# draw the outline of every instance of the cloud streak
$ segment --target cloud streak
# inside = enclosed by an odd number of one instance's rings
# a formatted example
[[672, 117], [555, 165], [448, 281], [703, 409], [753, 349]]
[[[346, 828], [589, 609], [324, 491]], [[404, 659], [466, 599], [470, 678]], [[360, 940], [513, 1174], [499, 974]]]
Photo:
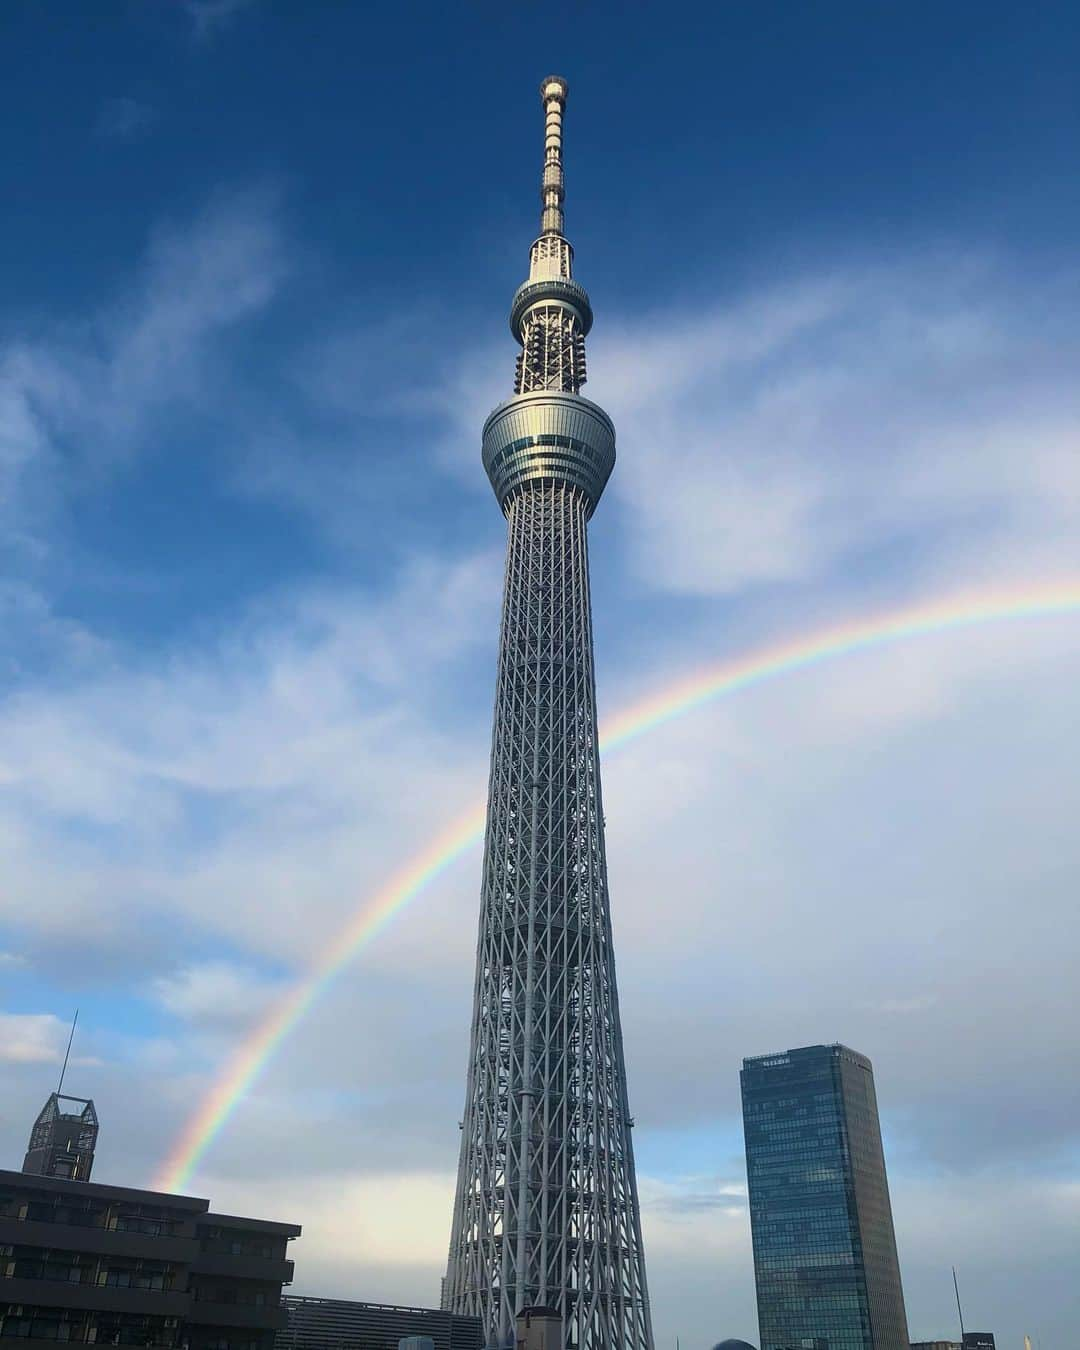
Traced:
[[1080, 440], [1080, 403], [1064, 370], [1080, 346], [1080, 337], [1052, 286], [1034, 295], [1010, 287], [990, 262], [955, 265], [944, 258], [936, 264], [870, 269], [817, 283], [753, 293], [718, 310], [618, 329], [597, 341], [594, 363], [620, 430], [621, 460], [612, 486], [630, 517], [638, 572], [654, 584], [702, 596], [744, 593], [751, 588], [845, 579], [846, 574], [902, 564], [915, 571], [1040, 573], [1049, 555], [1073, 561], [1080, 487], [1075, 450]]
[[156, 110], [150, 105], [128, 96], [120, 96], [105, 100], [100, 110], [94, 130], [96, 136], [102, 139], [123, 142], [130, 142], [140, 139], [149, 133], [157, 119]]
[[215, 201], [192, 221], [160, 228], [154, 233], [135, 281], [121, 298], [103, 305], [88, 321], [76, 323], [59, 316], [35, 335], [12, 338], [0, 350], [0, 522], [5, 526], [5, 545], [26, 586], [39, 566], [54, 557], [64, 537], [64, 514], [73, 500], [137, 454], [145, 455], [167, 416], [196, 408], [200, 400], [210, 397], [218, 372], [210, 358], [220, 352], [219, 339], [266, 308], [285, 279], [287, 265], [272, 194], [256, 191]]
[[49, 1014], [20, 1014], [0, 1013], [0, 1059], [8, 1063], [23, 1064], [56, 1064], [61, 1062], [66, 1035], [66, 1030], [58, 1018]]
[[245, 11], [253, 7], [254, 0], [181, 0], [181, 6], [184, 13], [191, 22], [193, 35], [199, 41], [204, 42], [214, 37], [229, 26]]

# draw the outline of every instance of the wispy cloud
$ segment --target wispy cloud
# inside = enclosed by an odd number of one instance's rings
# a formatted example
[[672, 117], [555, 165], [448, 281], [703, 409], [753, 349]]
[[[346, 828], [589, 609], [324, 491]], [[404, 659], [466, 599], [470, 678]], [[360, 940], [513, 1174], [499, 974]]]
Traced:
[[35, 1064], [60, 1062], [66, 1038], [66, 1029], [58, 1018], [49, 1014], [17, 1014], [0, 1012], [0, 1060], [10, 1063]]
[[183, 10], [192, 23], [194, 35], [199, 40], [207, 40], [228, 26], [244, 11], [252, 7], [256, 0], [181, 0]]
[[[425, 819], [432, 828], [438, 806], [452, 814], [462, 786], [459, 736], [435, 730], [450, 673], [475, 650], [497, 613], [498, 560], [484, 555], [454, 563], [416, 562], [383, 597], [348, 590], [299, 592], [232, 630], [217, 652], [165, 657], [166, 666], [148, 669], [138, 656], [125, 668], [114, 650], [84, 679], [10, 699], [0, 718], [7, 730], [0, 768], [9, 806], [13, 889], [20, 872], [37, 897], [27, 920], [61, 942], [66, 917], [81, 905], [95, 908], [100, 885], [111, 890], [110, 914], [127, 904], [155, 909], [170, 890], [190, 916], [197, 897], [203, 923], [246, 945], [257, 929], [267, 949], [286, 961], [310, 947], [314, 934], [400, 853]], [[54, 888], [31, 857], [65, 820], [97, 858], [83, 886]], [[310, 849], [322, 854], [321, 881], [310, 873]], [[114, 935], [123, 944], [139, 940], [126, 923]], [[265, 834], [272, 817], [277, 844]], [[302, 910], [311, 927], [296, 928]]]
[[669, 1215], [696, 1215], [703, 1212], [720, 1211], [725, 1214], [744, 1215], [747, 1211], [747, 1195], [745, 1183], [727, 1177], [686, 1174], [673, 1179], [661, 1180], [647, 1176], [643, 1177], [640, 1190], [643, 1209]]
[[643, 579], [674, 590], [702, 595], [741, 594], [755, 587], [823, 581], [844, 569], [868, 574], [950, 568], [954, 576], [1075, 566], [1080, 497], [1080, 401], [1065, 368], [1080, 352], [1080, 332], [1057, 287], [1045, 283], [1037, 296], [1012, 284], [994, 263], [941, 261], [899, 264], [751, 293], [712, 311], [653, 319], [598, 336], [592, 364], [620, 432], [621, 459], [611, 488], [631, 515], [635, 561]]
[[250, 1025], [262, 1016], [271, 1002], [283, 994], [282, 982], [263, 978], [250, 968], [220, 960], [211, 960], [188, 966], [153, 979], [149, 991], [152, 998], [169, 1013], [190, 1025], [234, 1030]]
[[157, 119], [156, 109], [150, 104], [128, 96], [121, 96], [108, 99], [101, 106], [94, 129], [95, 135], [102, 139], [128, 142], [140, 139], [149, 133]]
[[150, 242], [137, 277], [122, 298], [108, 301], [86, 322], [75, 323], [61, 315], [31, 338], [13, 339], [0, 350], [0, 518], [5, 526], [5, 546], [29, 558], [45, 553], [56, 544], [56, 512], [85, 482], [144, 448], [141, 439], [165, 413], [206, 398], [218, 374], [210, 359], [218, 338], [268, 305], [283, 281], [288, 265], [272, 193], [259, 190], [217, 200], [192, 220], [158, 228]]

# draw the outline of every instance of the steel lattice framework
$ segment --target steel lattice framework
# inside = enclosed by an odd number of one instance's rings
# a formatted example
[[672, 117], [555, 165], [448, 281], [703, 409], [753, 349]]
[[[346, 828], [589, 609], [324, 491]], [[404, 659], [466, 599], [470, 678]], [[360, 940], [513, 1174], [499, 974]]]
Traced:
[[599, 764], [586, 526], [615, 462], [614, 426], [604, 412], [578, 393], [585, 378], [584, 340], [593, 319], [588, 295], [572, 277], [572, 250], [563, 231], [562, 119], [567, 84], [554, 76], [540, 86], [546, 117], [542, 233], [532, 248], [529, 280], [514, 295], [510, 326], [521, 345], [514, 398], [496, 408], [484, 426], [483, 461], [509, 525], [483, 873], [475, 994], [458, 1182], [443, 1306], [482, 1318], [490, 1345], [513, 1344], [514, 1314], [527, 1306], [552, 1305], [563, 1314], [567, 1346], [583, 1350], [651, 1350], [652, 1342], [612, 944]]

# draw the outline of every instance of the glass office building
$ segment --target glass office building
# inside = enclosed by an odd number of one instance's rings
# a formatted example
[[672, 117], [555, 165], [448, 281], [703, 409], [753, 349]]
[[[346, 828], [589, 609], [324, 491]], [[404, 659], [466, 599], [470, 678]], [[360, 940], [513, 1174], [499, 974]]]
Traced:
[[750, 1208], [761, 1350], [910, 1350], [871, 1065], [866, 1057], [839, 1044], [807, 1047], [744, 1060], [741, 1079]]

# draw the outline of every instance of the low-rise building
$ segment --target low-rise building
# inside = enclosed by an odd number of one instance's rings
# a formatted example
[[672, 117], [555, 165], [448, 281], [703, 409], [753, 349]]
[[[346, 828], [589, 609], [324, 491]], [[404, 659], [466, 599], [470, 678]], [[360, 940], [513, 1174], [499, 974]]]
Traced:
[[275, 1335], [286, 1324], [280, 1289], [292, 1280], [293, 1264], [287, 1255], [288, 1242], [301, 1233], [298, 1225], [211, 1213], [209, 1200], [64, 1178], [0, 1170], [0, 1350], [19, 1350], [41, 1340], [90, 1345], [159, 1347], [163, 1350], [272, 1350]]
[[412, 1337], [430, 1338], [436, 1350], [481, 1350], [484, 1342], [481, 1319], [443, 1310], [370, 1303], [345, 1300], [287, 1295], [283, 1300], [287, 1318], [286, 1325], [277, 1335], [275, 1350], [397, 1350], [400, 1342]]

